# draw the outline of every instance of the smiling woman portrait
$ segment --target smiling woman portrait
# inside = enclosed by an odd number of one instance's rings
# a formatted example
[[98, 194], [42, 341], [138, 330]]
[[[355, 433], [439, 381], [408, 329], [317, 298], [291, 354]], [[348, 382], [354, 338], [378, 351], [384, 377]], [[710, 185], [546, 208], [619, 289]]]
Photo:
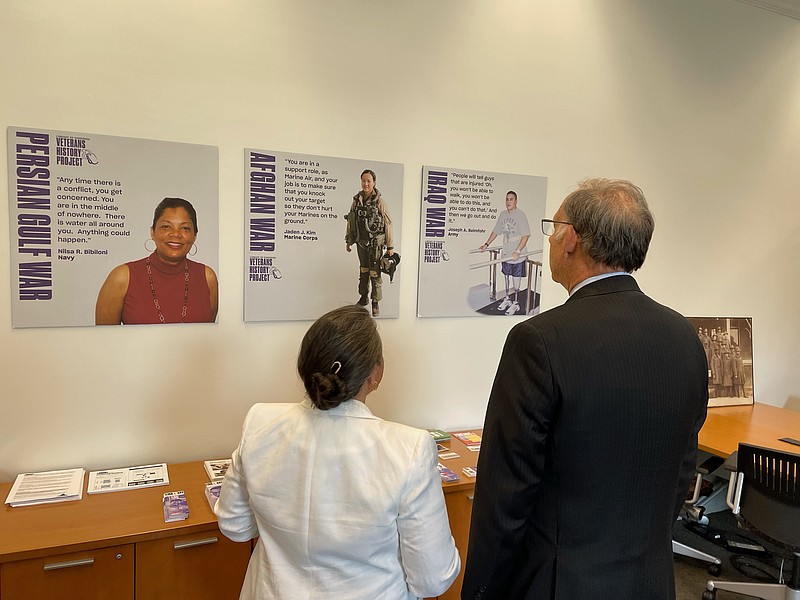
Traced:
[[185, 198], [163, 198], [155, 210], [150, 236], [155, 245], [154, 251], [147, 257], [117, 266], [110, 272], [98, 294], [95, 313], [95, 325], [183, 323], [215, 322], [218, 306], [218, 280], [212, 268], [187, 258], [194, 246], [198, 231], [196, 210]]

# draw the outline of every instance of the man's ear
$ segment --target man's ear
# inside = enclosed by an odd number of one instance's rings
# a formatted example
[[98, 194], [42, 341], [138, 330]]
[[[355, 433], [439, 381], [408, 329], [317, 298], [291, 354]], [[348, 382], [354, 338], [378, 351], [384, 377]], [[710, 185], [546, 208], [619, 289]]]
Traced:
[[579, 239], [574, 227], [570, 226], [567, 226], [567, 230], [564, 234], [564, 251], [568, 253], [574, 253], [578, 245]]

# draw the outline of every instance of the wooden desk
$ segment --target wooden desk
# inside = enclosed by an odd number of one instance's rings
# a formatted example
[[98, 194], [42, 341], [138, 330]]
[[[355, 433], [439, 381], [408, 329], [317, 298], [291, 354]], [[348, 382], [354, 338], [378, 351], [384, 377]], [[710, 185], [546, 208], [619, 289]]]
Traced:
[[[443, 488], [450, 526], [462, 563], [462, 570], [447, 592], [439, 596], [439, 600], [459, 600], [469, 536], [472, 505], [475, 483], [475, 478], [469, 478], [461, 471], [465, 466], [477, 467], [478, 452], [470, 451], [467, 446], [453, 436], [450, 441], [441, 443], [460, 456], [456, 458], [438, 461], [443, 465], [450, 469], [460, 477], [460, 481], [449, 483], [444, 483]], [[482, 434], [482, 429], [472, 429], [477, 433]]]
[[726, 458], [733, 452], [737, 450], [739, 441], [800, 454], [800, 447], [779, 441], [779, 438], [788, 437], [800, 439], [800, 412], [756, 402], [754, 405], [744, 406], [714, 407], [708, 409], [706, 421], [699, 434], [699, 449]]
[[[170, 485], [143, 489], [89, 495], [84, 491], [83, 500], [14, 508], [4, 504], [0, 510], [0, 599], [7, 600], [60, 597], [69, 588], [72, 598], [209, 598], [236, 597], [241, 587], [252, 547], [250, 543], [236, 544], [221, 535], [204, 493], [207, 477], [202, 461], [168, 465]], [[164, 523], [161, 502], [163, 492], [184, 489], [190, 512], [189, 519], [180, 522]], [[46, 570], [46, 565], [71, 563], [82, 562], [75, 567]], [[0, 483], [0, 496], [4, 501], [13, 483]]]
[[[800, 447], [778, 441], [782, 437], [800, 438], [800, 412], [764, 404], [757, 403], [749, 406], [716, 407], [708, 409], [706, 422], [699, 435], [699, 449], [726, 458], [737, 449], [740, 441], [800, 454]], [[459, 483], [443, 484], [451, 529], [462, 560], [462, 572], [447, 592], [438, 598], [442, 600], [455, 600], [459, 598], [467, 549], [474, 487], [474, 479], [466, 478], [460, 470], [465, 466], [477, 465], [478, 453], [470, 452], [465, 445], [453, 437], [450, 442], [444, 444], [460, 455], [459, 458], [440, 462], [461, 476]], [[478, 428], [472, 431], [483, 433]]]
[[[100, 577], [98, 586], [122, 579], [131, 592], [123, 594], [116, 588], [105, 594], [96, 591], [86, 598], [134, 598], [134, 588], [140, 598], [209, 597], [235, 597], [241, 585], [250, 552], [250, 544], [234, 544], [219, 534], [216, 520], [202, 492], [207, 478], [202, 462], [169, 465], [171, 485], [145, 489], [84, 496], [81, 501], [15, 508], [4, 505], [0, 510], [0, 600], [13, 600], [49, 596], [36, 596], [27, 585], [21, 596], [16, 590], [21, 583], [29, 584], [34, 573], [41, 581], [44, 563], [80, 559], [97, 554], [96, 566], [111, 567], [113, 575]], [[800, 448], [777, 440], [782, 437], [800, 438], [800, 413], [759, 403], [751, 406], [716, 407], [708, 409], [708, 417], [699, 437], [700, 449], [726, 458], [742, 441], [799, 453]], [[458, 439], [442, 443], [460, 457], [439, 461], [460, 476], [460, 481], [443, 485], [451, 529], [462, 560], [462, 569], [465, 562], [475, 481], [462, 473], [463, 466], [477, 466], [478, 452], [472, 452]], [[161, 509], [161, 498], [164, 491], [185, 490], [191, 515], [186, 521], [164, 524]], [[212, 546], [198, 546], [195, 556], [183, 561], [175, 573], [175, 543], [204, 541], [216, 537], [219, 541]], [[188, 581], [200, 582], [203, 593], [175, 594], [175, 587]], [[224, 591], [208, 582], [227, 570], [234, 574]], [[447, 600], [459, 598], [462, 574], [440, 599]], [[84, 587], [87, 582], [86, 567], [79, 567], [74, 576]], [[150, 585], [164, 590], [163, 596], [143, 595]], [[12, 485], [0, 482], [0, 497], [4, 500]], [[78, 594], [78, 587], [64, 582], [63, 576], [58, 585]], [[234, 568], [220, 568], [226, 557], [234, 557]], [[71, 571], [56, 571], [60, 577]], [[216, 555], [205, 552], [215, 547]]]

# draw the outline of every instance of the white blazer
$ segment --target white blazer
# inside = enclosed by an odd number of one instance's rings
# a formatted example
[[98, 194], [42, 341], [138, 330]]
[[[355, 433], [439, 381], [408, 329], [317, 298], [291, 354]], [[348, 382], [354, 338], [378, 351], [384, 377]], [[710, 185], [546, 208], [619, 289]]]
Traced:
[[460, 571], [460, 560], [449, 527], [433, 439], [426, 431], [378, 419], [362, 402], [352, 399], [329, 411], [317, 410], [308, 400], [300, 404], [254, 404], [244, 422], [241, 443], [233, 454], [215, 510], [221, 531], [234, 542], [260, 537], [247, 571], [240, 599], [314, 600], [319, 599], [407, 600], [438, 595], [447, 590]]

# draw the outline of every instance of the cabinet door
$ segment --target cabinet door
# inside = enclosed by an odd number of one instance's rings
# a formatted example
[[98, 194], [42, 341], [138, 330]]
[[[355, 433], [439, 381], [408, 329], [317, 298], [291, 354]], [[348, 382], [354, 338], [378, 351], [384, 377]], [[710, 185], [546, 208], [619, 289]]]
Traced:
[[237, 543], [228, 540], [217, 529], [205, 532], [137, 543], [136, 548], [136, 596], [142, 600], [217, 600], [221, 598], [238, 598], [251, 552], [251, 542]]
[[462, 571], [447, 591], [439, 596], [439, 600], [458, 600], [460, 595], [469, 537], [472, 506], [474, 488], [456, 492], [445, 493], [445, 500], [448, 513], [448, 518], [452, 534], [461, 559]]
[[112, 547], [5, 563], [0, 566], [0, 597], [4, 600], [51, 600], [55, 598], [68, 598], [72, 600], [134, 600], [134, 548], [132, 544]]

